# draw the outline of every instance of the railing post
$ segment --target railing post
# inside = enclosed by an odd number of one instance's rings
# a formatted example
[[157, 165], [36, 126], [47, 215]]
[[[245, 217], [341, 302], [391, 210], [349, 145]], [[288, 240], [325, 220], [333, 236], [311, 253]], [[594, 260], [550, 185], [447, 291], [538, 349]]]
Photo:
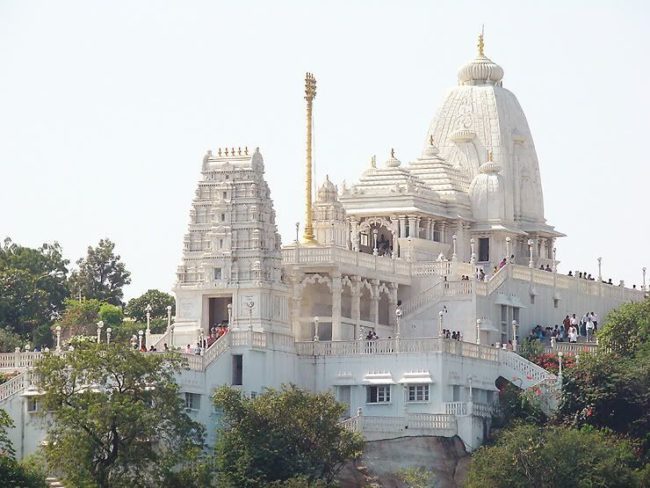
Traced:
[[15, 367], [16, 369], [20, 368], [20, 347], [16, 347], [14, 353], [15, 355], [14, 360], [15, 358]]

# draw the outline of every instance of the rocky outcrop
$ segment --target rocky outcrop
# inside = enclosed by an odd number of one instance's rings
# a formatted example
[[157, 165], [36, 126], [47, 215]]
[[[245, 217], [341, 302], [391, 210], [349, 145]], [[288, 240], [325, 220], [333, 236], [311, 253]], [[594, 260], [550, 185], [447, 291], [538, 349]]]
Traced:
[[338, 477], [342, 488], [354, 488], [358, 487], [375, 488], [409, 488], [398, 478], [398, 474], [401, 469], [413, 467], [420, 467], [433, 472], [436, 488], [459, 488], [463, 486], [465, 481], [469, 462], [469, 457], [460, 438], [456, 437], [450, 438], [442, 437], [420, 436], [367, 442], [363, 456], [357, 461], [348, 463], [342, 470]]

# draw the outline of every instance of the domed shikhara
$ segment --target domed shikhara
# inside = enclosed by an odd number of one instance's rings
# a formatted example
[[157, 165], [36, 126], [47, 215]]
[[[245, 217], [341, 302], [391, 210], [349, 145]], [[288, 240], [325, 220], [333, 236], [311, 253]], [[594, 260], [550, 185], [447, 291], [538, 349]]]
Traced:
[[480, 223], [502, 223], [512, 221], [512, 216], [507, 214], [507, 208], [505, 203], [504, 180], [500, 174], [501, 166], [491, 160], [491, 154], [488, 161], [483, 164], [479, 167], [479, 172], [472, 181], [469, 188], [469, 195], [473, 211], [474, 218]]
[[495, 161], [499, 162], [501, 167], [502, 189], [505, 201], [505, 217], [511, 216], [523, 231], [546, 230], [539, 165], [532, 137], [525, 115], [514, 94], [502, 87], [503, 69], [484, 55], [482, 35], [479, 39], [479, 52], [477, 58], [460, 68], [458, 86], [450, 91], [436, 115], [427, 132], [423, 158], [427, 155], [432, 142], [439, 150], [439, 155], [454, 167], [460, 170], [471, 182], [479, 173], [479, 168], [489, 151], [493, 152]]

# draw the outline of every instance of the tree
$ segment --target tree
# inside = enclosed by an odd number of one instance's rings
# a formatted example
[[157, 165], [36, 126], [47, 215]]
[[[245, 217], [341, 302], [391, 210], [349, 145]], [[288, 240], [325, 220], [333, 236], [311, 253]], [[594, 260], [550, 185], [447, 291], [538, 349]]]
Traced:
[[647, 348], [650, 343], [650, 298], [641, 302], [625, 304], [616, 309], [612, 310], [607, 316], [603, 327], [598, 333], [599, 344], [604, 349], [608, 349], [621, 355], [626, 356], [634, 356], [640, 349]]
[[107, 238], [100, 240], [97, 247], [88, 246], [87, 256], [77, 261], [79, 269], [73, 272], [70, 278], [70, 289], [75, 295], [79, 294], [86, 298], [94, 299], [120, 306], [122, 305], [123, 287], [131, 282], [130, 275], [120, 257], [114, 253], [115, 244]]
[[64, 338], [81, 335], [94, 336], [96, 332], [96, 325], [100, 319], [99, 312], [102, 305], [100, 301], [93, 299], [83, 300], [67, 299], [65, 303], [65, 311], [56, 325], [61, 325]]
[[104, 322], [104, 327], [118, 327], [122, 325], [123, 319], [123, 313], [121, 308], [117, 306], [108, 303], [104, 303], [100, 305], [98, 314], [100, 319]]
[[311, 394], [293, 386], [284, 386], [279, 390], [269, 389], [255, 398], [248, 398], [230, 387], [220, 387], [214, 394], [214, 405], [223, 412], [223, 430], [220, 434], [216, 449], [218, 470], [224, 481], [235, 487], [263, 487], [275, 482], [286, 482], [291, 479], [302, 476], [309, 482], [321, 481], [330, 482], [346, 460], [360, 456], [364, 442], [359, 435], [346, 430], [338, 423], [344, 411], [344, 406], [336, 402], [330, 393]]
[[466, 488], [482, 488], [488, 486], [492, 488], [554, 488], [571, 487], [584, 488], [598, 486], [614, 488], [627, 488], [642, 487], [641, 472], [637, 470], [638, 462], [629, 442], [616, 439], [600, 431], [559, 427], [540, 427], [524, 424], [504, 431], [494, 446], [485, 446], [478, 449], [472, 457]]
[[430, 471], [422, 467], [414, 466], [400, 469], [397, 473], [397, 477], [405, 484], [407, 488], [430, 488], [434, 486], [434, 474]]
[[144, 323], [146, 319], [147, 306], [151, 305], [151, 319], [167, 320], [167, 307], [172, 306], [172, 316], [174, 313], [175, 301], [173, 296], [167, 293], [162, 292], [156, 289], [150, 289], [139, 297], [131, 299], [128, 303], [125, 310], [127, 315], [138, 322]]
[[[0, 327], [11, 329], [20, 335], [29, 334], [34, 341], [40, 343], [49, 339], [47, 332], [55, 315], [61, 312], [64, 300], [69, 295], [66, 282], [69, 262], [63, 258], [59, 243], [45, 244], [36, 249], [16, 245], [8, 237], [0, 248]], [[33, 333], [39, 328], [41, 334], [34, 338]]]
[[4, 410], [0, 409], [0, 478], [1, 486], [6, 487], [35, 488], [46, 488], [45, 478], [39, 475], [15, 460], [15, 452], [7, 434], [7, 429], [13, 427], [14, 423]]
[[578, 426], [587, 425], [611, 430], [640, 440], [644, 451], [650, 450], [650, 354], [638, 354], [632, 358], [621, 357], [614, 353], [601, 353], [582, 356], [578, 365], [564, 373], [561, 400], [557, 414], [558, 419], [569, 425]]
[[49, 464], [56, 466], [64, 473], [65, 481], [74, 486], [127, 487], [164, 486], [173, 469], [183, 466], [189, 455], [194, 455], [203, 448], [203, 431], [201, 426], [190, 419], [185, 412], [174, 377], [184, 364], [180, 356], [173, 354], [143, 354], [119, 344], [82, 343], [66, 355], [47, 355], [36, 367], [37, 385], [44, 393], [40, 400], [53, 421], [47, 435], [48, 441], [45, 452]]

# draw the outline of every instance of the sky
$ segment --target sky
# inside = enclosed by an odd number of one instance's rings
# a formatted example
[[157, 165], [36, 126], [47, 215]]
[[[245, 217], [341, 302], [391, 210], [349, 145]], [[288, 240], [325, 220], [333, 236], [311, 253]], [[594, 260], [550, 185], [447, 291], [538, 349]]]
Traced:
[[403, 163], [419, 157], [429, 124], [448, 90], [455, 86], [457, 69], [475, 56], [477, 35], [485, 24], [485, 53], [505, 69], [503, 85], [516, 95], [528, 119], [539, 158], [547, 221], [568, 236], [557, 243], [560, 272], [579, 269], [597, 274], [596, 257], [603, 257], [603, 277], [641, 285], [641, 267], [650, 265], [647, 142], [650, 128], [649, 47], [650, 2], [640, 1], [271, 1], [72, 1], [0, 0], [0, 234], [28, 247], [58, 240], [72, 264], [104, 236], [113, 240], [133, 279], [124, 292], [129, 299], [151, 288], [171, 291], [189, 220], [189, 212], [206, 150], [235, 146], [261, 147], [283, 243], [295, 238], [295, 222], [302, 221], [305, 130], [303, 88], [304, 72], [313, 71], [319, 83], [314, 112], [316, 177], [321, 181], [327, 173], [335, 183], [356, 181], [374, 153], [382, 163], [393, 146]]

